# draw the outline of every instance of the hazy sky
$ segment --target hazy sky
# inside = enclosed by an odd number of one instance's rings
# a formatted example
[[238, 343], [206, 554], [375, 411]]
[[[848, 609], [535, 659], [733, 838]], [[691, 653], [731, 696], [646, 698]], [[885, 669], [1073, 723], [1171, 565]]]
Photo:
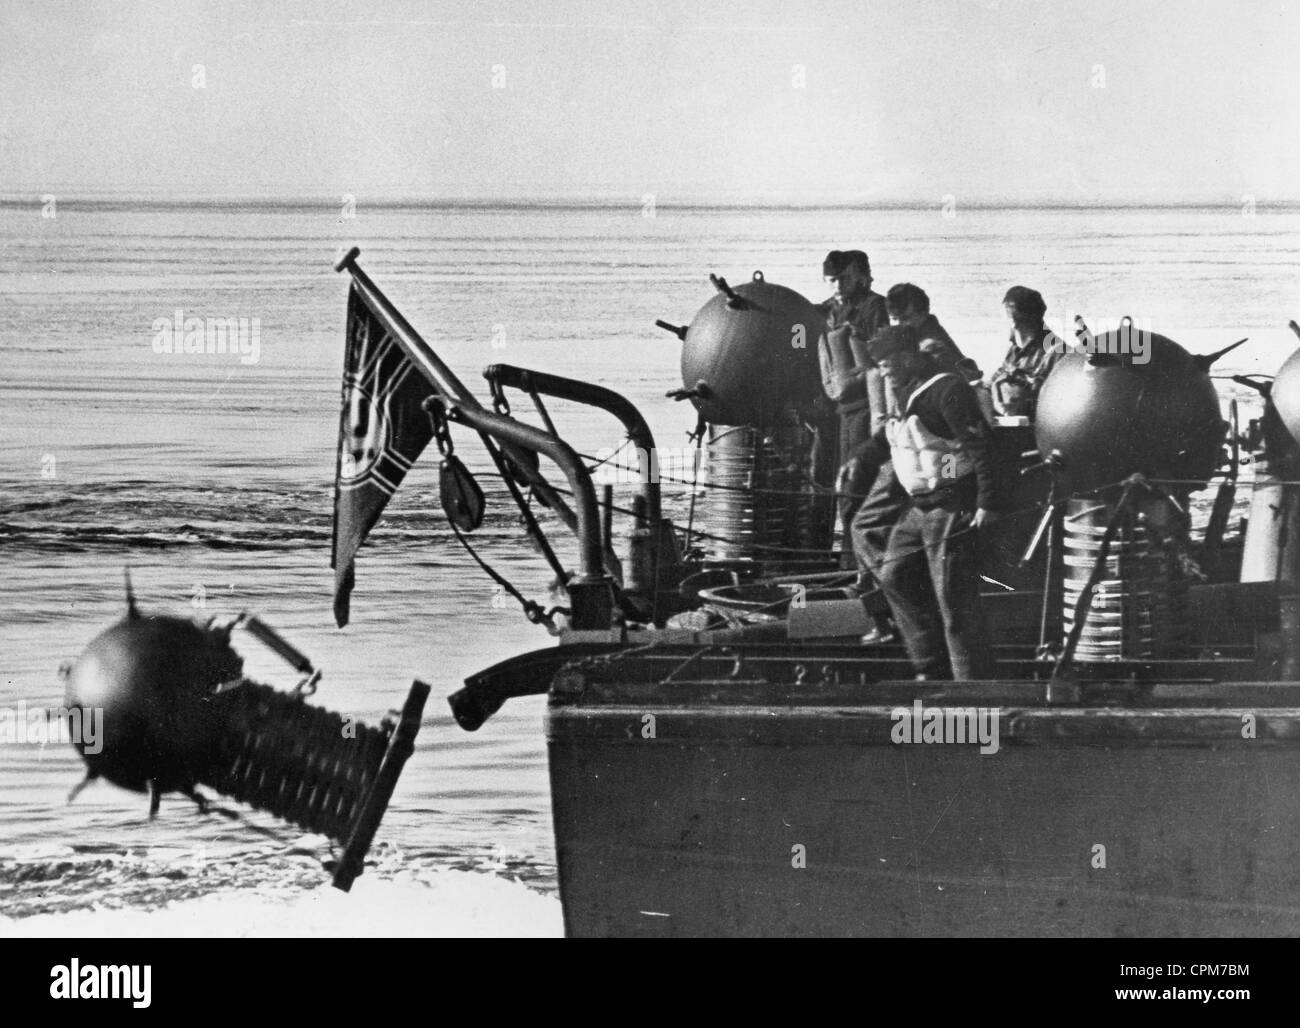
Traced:
[[1155, 201], [1300, 199], [1300, 0], [872, 0], [864, 3], [706, 4], [634, 2], [411, 3], [51, 2], [0, 2], [0, 194], [119, 189], [144, 194], [405, 194], [421, 197], [570, 197], [690, 199], [895, 200]]

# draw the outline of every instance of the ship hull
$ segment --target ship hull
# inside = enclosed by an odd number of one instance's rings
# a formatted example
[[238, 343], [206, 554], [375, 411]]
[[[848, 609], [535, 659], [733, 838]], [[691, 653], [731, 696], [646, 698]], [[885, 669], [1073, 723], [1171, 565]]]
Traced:
[[971, 684], [931, 701], [1000, 709], [997, 752], [976, 743], [898, 742], [901, 724], [915, 709], [901, 684], [887, 703], [764, 704], [760, 702], [690, 704], [621, 702], [616, 690], [585, 698], [552, 694], [548, 736], [557, 850], [567, 932], [575, 936], [1252, 936], [1300, 934], [1300, 714], [1279, 684], [1236, 684], [1232, 696], [1198, 706], [1056, 708], [1008, 698], [1006, 687]]

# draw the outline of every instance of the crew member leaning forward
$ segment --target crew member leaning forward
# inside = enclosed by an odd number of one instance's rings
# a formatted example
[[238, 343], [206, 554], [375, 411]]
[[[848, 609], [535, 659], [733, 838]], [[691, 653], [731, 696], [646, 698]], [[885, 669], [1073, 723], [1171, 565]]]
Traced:
[[996, 519], [996, 481], [988, 441], [988, 425], [975, 393], [962, 374], [944, 369], [920, 351], [919, 333], [913, 325], [896, 325], [882, 331], [868, 344], [869, 357], [880, 366], [899, 406], [885, 427], [895, 476], [909, 499], [891, 532], [878, 576], [917, 676], [966, 680], [992, 676], [989, 636], [980, 597], [979, 527]]
[[[868, 596], [873, 589], [891, 530], [906, 506], [907, 495], [894, 474], [884, 431], [889, 416], [897, 411], [896, 397], [878, 371], [867, 377], [872, 414], [871, 437], [849, 456], [857, 480], [871, 483], [852, 518], [850, 532], [859, 573], [853, 591]], [[965, 381], [979, 380], [981, 371], [973, 360], [965, 356], [931, 311], [929, 297], [919, 286], [903, 282], [890, 288], [885, 299], [889, 320], [915, 329], [921, 350], [939, 369], [956, 371]], [[877, 626], [863, 638], [863, 643], [885, 641], [890, 637], [882, 604], [876, 603], [869, 610]], [[863, 347], [863, 360], [869, 364], [868, 345]]]

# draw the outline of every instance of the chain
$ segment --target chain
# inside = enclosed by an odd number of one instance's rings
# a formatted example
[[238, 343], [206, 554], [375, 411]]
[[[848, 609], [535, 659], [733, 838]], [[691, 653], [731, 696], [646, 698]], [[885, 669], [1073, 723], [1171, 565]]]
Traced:
[[490, 386], [494, 411], [499, 414], [505, 416], [509, 416], [511, 411], [508, 399], [505, 394], [504, 387], [502, 383], [497, 379], [493, 379]]
[[449, 422], [444, 407], [439, 403], [430, 403], [427, 408], [430, 420], [433, 436], [441, 456], [447, 458], [454, 455], [454, 444], [451, 436]]
[[[480, 556], [459, 527], [448, 517], [448, 523], [463, 548], [488, 576], [519, 603], [529, 623], [544, 625], [551, 635], [559, 635], [559, 630], [554, 621], [556, 614], [570, 615], [570, 608], [554, 606], [549, 609], [526, 597], [510, 582], [493, 568]], [[454, 446], [446, 413], [442, 405], [432, 404], [427, 409], [429, 414], [434, 440], [443, 459], [454, 458]], [[494, 382], [494, 403], [500, 413], [509, 414], [508, 402]]]

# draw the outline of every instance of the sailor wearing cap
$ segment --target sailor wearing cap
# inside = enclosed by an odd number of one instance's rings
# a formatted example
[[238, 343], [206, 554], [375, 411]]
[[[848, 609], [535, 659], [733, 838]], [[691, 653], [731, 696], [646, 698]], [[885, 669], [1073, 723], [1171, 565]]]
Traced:
[[[835, 294], [819, 305], [827, 318], [827, 331], [818, 348], [824, 392], [835, 405], [838, 418], [838, 445], [834, 451], [833, 480], [840, 498], [838, 512], [847, 556], [850, 545], [850, 522], [885, 455], [882, 448], [877, 460], [870, 453], [864, 460], [861, 451], [871, 438], [873, 417], [871, 395], [882, 392], [877, 371], [867, 367], [860, 357], [869, 339], [889, 323], [884, 297], [872, 291], [872, 275], [868, 255], [860, 250], [830, 251], [823, 262], [823, 275], [835, 288]], [[828, 469], [831, 450], [823, 443], [815, 462]]]
[[988, 425], [975, 394], [961, 373], [949, 370], [922, 352], [920, 334], [914, 325], [896, 325], [880, 331], [868, 344], [868, 357], [879, 366], [898, 406], [885, 427], [894, 473], [908, 500], [890, 533], [883, 560], [876, 570], [917, 676], [966, 680], [990, 676], [993, 665], [979, 591], [979, 528], [996, 520], [996, 481], [988, 443]]

